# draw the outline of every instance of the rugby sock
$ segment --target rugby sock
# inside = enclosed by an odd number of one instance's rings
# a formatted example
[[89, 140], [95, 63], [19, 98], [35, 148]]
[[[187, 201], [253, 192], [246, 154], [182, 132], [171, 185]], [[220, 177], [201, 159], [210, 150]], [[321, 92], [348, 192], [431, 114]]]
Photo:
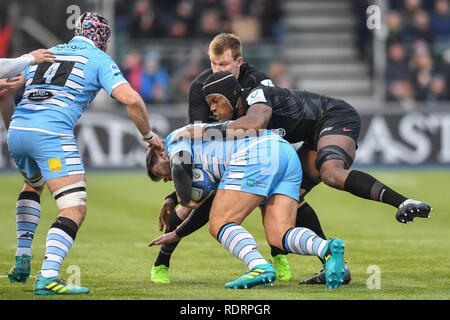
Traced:
[[388, 187], [370, 175], [360, 171], [352, 170], [346, 179], [344, 186], [344, 190], [362, 198], [376, 201], [384, 203], [389, 204], [397, 208], [404, 202], [407, 198]]
[[239, 225], [235, 223], [230, 223], [222, 226], [218, 234], [217, 239], [227, 250], [246, 264], [249, 270], [253, 268], [258, 265], [267, 264], [267, 262], [262, 256], [257, 249], [256, 241], [252, 236], [246, 229]]
[[283, 243], [284, 249], [288, 252], [294, 253], [302, 255], [315, 255], [322, 258], [324, 252], [325, 252], [327, 241], [317, 236], [314, 232], [307, 228], [299, 227], [295, 227], [297, 228], [292, 228], [287, 231], [283, 238]]
[[[295, 225], [297, 227], [304, 227], [309, 229], [316, 233], [321, 239], [327, 239], [321, 227], [320, 222], [314, 210], [308, 203], [304, 202], [304, 204], [297, 209], [297, 213]], [[288, 253], [275, 246], [271, 246], [271, 255], [274, 256], [280, 254], [286, 254]], [[320, 257], [318, 258], [322, 261]]]
[[321, 227], [320, 222], [317, 215], [314, 210], [309, 204], [305, 202], [305, 203], [298, 208], [297, 213], [295, 225], [297, 227], [304, 227], [309, 229], [316, 233], [320, 238], [327, 239]]
[[[297, 214], [295, 226], [298, 227], [303, 227], [307, 228], [316, 233], [316, 235], [325, 240], [328, 239], [327, 238], [323, 231], [319, 220], [317, 215], [312, 207], [308, 203], [304, 202], [304, 204], [299, 207], [297, 211]], [[318, 257], [322, 264], [326, 263], [319, 255]]]
[[[167, 244], [163, 244], [161, 247], [160, 251], [156, 260], [154, 266], [158, 266], [163, 264], [167, 267], [169, 267], [170, 263], [170, 259], [173, 252], [177, 246], [179, 242], [175, 242], [177, 243]], [[176, 212], [174, 212], [171, 217], [169, 223], [170, 228], [166, 228], [165, 234], [166, 233], [171, 232], [175, 230], [183, 221], [177, 216]]]
[[40, 197], [36, 192], [24, 191], [20, 193], [16, 206], [17, 243], [16, 257], [24, 255], [31, 256], [31, 247], [35, 232], [40, 220], [41, 211], [40, 202]]
[[53, 277], [58, 276], [60, 268], [64, 259], [68, 253], [75, 239], [78, 229], [78, 227], [75, 222], [68, 218], [62, 217], [58, 217], [51, 227], [47, 235], [46, 244], [46, 249], [44, 261], [41, 270], [42, 277]]

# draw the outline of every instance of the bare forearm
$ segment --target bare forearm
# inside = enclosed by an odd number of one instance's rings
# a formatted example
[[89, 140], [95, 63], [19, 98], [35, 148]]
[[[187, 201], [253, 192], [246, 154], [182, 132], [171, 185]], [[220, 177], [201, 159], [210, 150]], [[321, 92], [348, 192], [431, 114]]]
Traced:
[[131, 119], [132, 119], [140, 133], [143, 135], [147, 134], [150, 130], [149, 118], [143, 101], [140, 102], [135, 104], [127, 105], [126, 104], [127, 111]]

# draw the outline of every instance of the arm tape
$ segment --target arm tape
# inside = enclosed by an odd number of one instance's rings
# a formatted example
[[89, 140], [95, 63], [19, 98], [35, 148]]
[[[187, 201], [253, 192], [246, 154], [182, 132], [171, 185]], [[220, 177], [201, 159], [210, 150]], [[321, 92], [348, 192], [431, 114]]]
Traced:
[[171, 157], [171, 169], [172, 177], [175, 187], [176, 192], [181, 200], [180, 204], [185, 204], [190, 202], [191, 198], [192, 190], [192, 155], [186, 151], [180, 151]]

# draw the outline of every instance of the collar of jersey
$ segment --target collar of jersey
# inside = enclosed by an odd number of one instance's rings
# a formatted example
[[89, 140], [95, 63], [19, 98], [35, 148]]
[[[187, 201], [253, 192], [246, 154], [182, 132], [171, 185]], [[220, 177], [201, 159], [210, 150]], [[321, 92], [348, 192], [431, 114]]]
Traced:
[[94, 47], [96, 47], [95, 43], [91, 40], [83, 36], [74, 36], [71, 40], [70, 42], [75, 41], [84, 41], [90, 44]]

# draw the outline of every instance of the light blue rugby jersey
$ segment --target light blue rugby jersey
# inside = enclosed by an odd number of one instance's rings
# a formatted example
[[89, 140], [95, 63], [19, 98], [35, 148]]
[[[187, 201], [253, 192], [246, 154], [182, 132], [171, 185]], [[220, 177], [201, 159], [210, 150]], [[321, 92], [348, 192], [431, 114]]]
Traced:
[[14, 129], [31, 130], [61, 134], [73, 134], [73, 130], [77, 121], [90, 102], [94, 99], [99, 90], [103, 87], [110, 96], [115, 87], [123, 83], [128, 83], [115, 63], [108, 54], [97, 48], [92, 41], [84, 37], [76, 36], [68, 44], [61, 44], [49, 49], [56, 57], [53, 64], [44, 62], [38, 65], [28, 67], [23, 73], [26, 78], [26, 83], [23, 97], [16, 107], [10, 127]]
[[[237, 166], [245, 166], [257, 164], [257, 165], [266, 166], [274, 159], [273, 156], [279, 157], [279, 142], [290, 144], [277, 134], [269, 130], [258, 137], [250, 137], [239, 139], [216, 140], [208, 139], [203, 139], [187, 140], [181, 139], [177, 141], [173, 141], [177, 134], [188, 126], [185, 126], [170, 133], [164, 141], [164, 149], [166, 154], [169, 159], [175, 154], [181, 151], [188, 151], [193, 157], [193, 168], [201, 168], [213, 175], [217, 182], [221, 179], [228, 165]], [[205, 124], [192, 124], [195, 126], [205, 126]]]

